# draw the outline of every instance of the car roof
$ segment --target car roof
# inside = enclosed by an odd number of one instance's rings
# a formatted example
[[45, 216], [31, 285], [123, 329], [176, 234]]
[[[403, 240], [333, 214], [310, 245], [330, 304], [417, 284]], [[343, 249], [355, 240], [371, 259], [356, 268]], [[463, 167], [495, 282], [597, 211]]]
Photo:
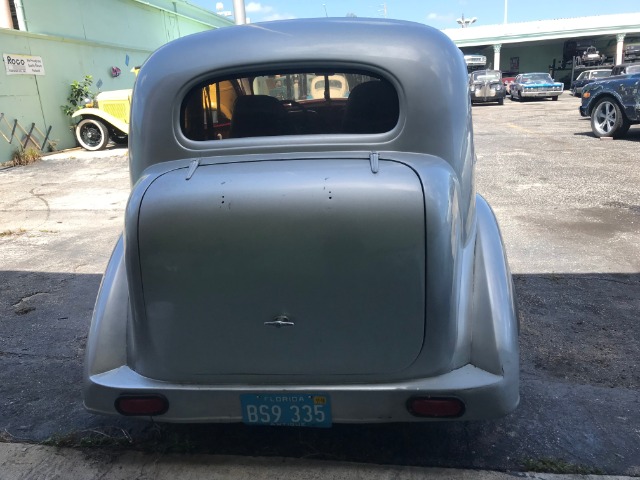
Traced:
[[[345, 151], [400, 151], [432, 154], [445, 160], [457, 170], [462, 169], [460, 154], [469, 148], [470, 115], [467, 96], [459, 93], [467, 90], [467, 69], [462, 53], [448, 37], [438, 30], [419, 23], [382, 19], [348, 18], [321, 18], [278, 21], [226, 27], [183, 37], [164, 45], [151, 55], [140, 70], [132, 103], [130, 149], [130, 167], [132, 182], [138, 181], [144, 169], [156, 163], [178, 159], [233, 155], [325, 151], [329, 148]], [[400, 118], [396, 128], [384, 134], [327, 136], [321, 139], [304, 136], [268, 137], [195, 142], [183, 136], [179, 127], [180, 105], [187, 92], [199, 83], [223, 76], [263, 72], [267, 69], [306, 68], [315, 66], [369, 71], [390, 81], [398, 93]], [[439, 122], [431, 122], [428, 129], [424, 128], [424, 118], [439, 118]]]

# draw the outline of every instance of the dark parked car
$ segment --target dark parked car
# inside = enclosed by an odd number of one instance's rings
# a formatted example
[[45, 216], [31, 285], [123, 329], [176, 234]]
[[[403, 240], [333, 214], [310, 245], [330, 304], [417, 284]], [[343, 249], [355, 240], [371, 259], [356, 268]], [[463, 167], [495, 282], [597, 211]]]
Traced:
[[550, 98], [555, 101], [562, 94], [564, 87], [563, 83], [554, 81], [548, 73], [527, 73], [518, 75], [511, 86], [511, 100], [521, 100], [532, 98]]
[[584, 88], [582, 95], [582, 103], [578, 110], [582, 117], [591, 117], [591, 125], [593, 133], [598, 137], [609, 137], [618, 138], [624, 136], [632, 124], [640, 123], [640, 82], [640, 73], [596, 81], [589, 84]]
[[496, 102], [500, 105], [504, 104], [505, 92], [505, 88], [502, 82], [501, 76], [501, 72], [496, 70], [479, 70], [472, 72], [469, 76], [469, 92], [472, 103], [479, 102]]
[[571, 84], [571, 93], [575, 96], [580, 96], [585, 85], [599, 79], [605, 78], [611, 76], [611, 69], [600, 69], [596, 70], [591, 70], [582, 72]]
[[613, 76], [624, 75], [629, 74], [640, 73], [640, 64], [629, 64], [625, 63], [619, 65], [613, 66], [611, 74]]
[[625, 42], [623, 51], [624, 59], [623, 57], [624, 62], [640, 62], [640, 38], [632, 38]]

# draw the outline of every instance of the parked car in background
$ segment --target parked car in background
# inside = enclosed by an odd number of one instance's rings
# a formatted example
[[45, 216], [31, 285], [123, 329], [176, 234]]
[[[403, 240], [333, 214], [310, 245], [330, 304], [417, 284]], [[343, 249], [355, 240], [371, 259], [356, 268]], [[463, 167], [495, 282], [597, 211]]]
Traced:
[[576, 58], [577, 60], [576, 65], [582, 65], [589, 66], [600, 65], [604, 63], [607, 55], [602, 54], [597, 50], [595, 46], [589, 46], [582, 54], [582, 55]]
[[623, 61], [626, 63], [640, 62], [640, 38], [635, 37], [633, 38], [625, 38], [623, 52]]
[[[334, 423], [405, 422], [496, 418], [515, 409], [519, 400], [518, 324], [512, 282], [496, 218], [485, 200], [474, 192], [475, 155], [469, 95], [458, 94], [468, 88], [463, 55], [444, 33], [422, 24], [389, 20], [324, 18], [281, 21], [219, 29], [179, 38], [154, 52], [142, 67], [132, 105], [130, 159], [132, 189], [125, 216], [125, 233], [116, 244], [98, 295], [86, 347], [84, 402], [90, 412], [174, 422], [243, 422], [249, 425], [329, 427]], [[304, 88], [311, 77], [342, 75], [349, 83], [348, 97], [310, 98]], [[281, 90], [270, 94], [274, 81], [281, 81]]]
[[631, 125], [640, 123], [640, 79], [640, 73], [614, 77], [587, 84], [583, 89], [581, 105], [578, 109], [582, 117], [591, 117], [591, 125], [593, 133], [598, 137], [607, 137], [620, 138], [626, 134]]
[[565, 68], [567, 64], [572, 64], [574, 59], [582, 57], [583, 53], [596, 44], [595, 39], [591, 38], [578, 38], [565, 41], [563, 47], [563, 58], [561, 64], [562, 68]]
[[496, 102], [500, 105], [504, 104], [505, 92], [505, 88], [502, 83], [501, 72], [496, 70], [479, 70], [472, 72], [469, 76], [469, 90], [470, 98], [472, 103], [481, 102]]
[[479, 54], [467, 54], [463, 56], [467, 67], [467, 71], [470, 72], [477, 70], [486, 68], [486, 63], [487, 61], [486, 56]]
[[510, 95], [510, 91], [511, 87], [512, 84], [515, 79], [516, 75], [512, 76], [503, 76], [502, 79], [503, 87], [504, 85], [506, 95]]
[[103, 150], [111, 139], [116, 144], [126, 145], [128, 140], [130, 107], [132, 94], [132, 89], [124, 89], [126, 90], [107, 91], [99, 93], [93, 102], [88, 104], [83, 108], [73, 113], [72, 118], [78, 120], [74, 129], [76, 138], [80, 146], [89, 151]]
[[329, 98], [344, 98], [348, 96], [348, 83], [346, 77], [343, 75], [323, 75], [313, 77], [310, 81], [310, 88], [309, 97], [314, 99], [325, 98], [326, 95]]
[[625, 75], [628, 74], [640, 73], [640, 64], [630, 64], [626, 63], [617, 65], [612, 68], [611, 76]]
[[610, 76], [612, 71], [611, 69], [598, 69], [596, 70], [592, 70], [584, 71], [578, 75], [578, 77], [571, 83], [570, 92], [575, 96], [580, 96], [585, 85], [599, 79], [605, 78]]
[[556, 101], [562, 93], [564, 88], [564, 84], [560, 82], [555, 82], [548, 73], [525, 73], [517, 76], [511, 86], [511, 100], [521, 100], [535, 98], [550, 98]]

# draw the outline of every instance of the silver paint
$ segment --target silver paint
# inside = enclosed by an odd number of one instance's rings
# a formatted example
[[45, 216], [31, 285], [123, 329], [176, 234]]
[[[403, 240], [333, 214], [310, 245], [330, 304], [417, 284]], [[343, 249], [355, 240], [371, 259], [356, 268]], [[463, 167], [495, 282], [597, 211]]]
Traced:
[[[473, 134], [465, 64], [461, 53], [446, 36], [434, 29], [414, 23], [365, 19], [316, 19], [238, 26], [186, 37], [160, 48], [143, 66], [134, 91], [130, 153], [133, 188], [126, 212], [124, 235], [115, 248], [98, 295], [87, 346], [84, 400], [89, 411], [115, 415], [114, 401], [122, 392], [162, 393], [170, 402], [169, 411], [156, 420], [176, 422], [240, 422], [240, 393], [282, 393], [320, 391], [330, 394], [333, 422], [425, 421], [409, 414], [404, 403], [413, 395], [456, 396], [466, 403], [463, 420], [500, 417], [517, 407], [519, 399], [518, 332], [512, 283], [497, 223], [489, 205], [475, 193]], [[280, 66], [329, 65], [360, 68], [381, 74], [396, 87], [400, 102], [400, 120], [393, 130], [384, 134], [265, 137], [196, 142], [181, 135], [178, 119], [181, 101], [187, 90], [207, 77], [269, 66]], [[264, 328], [267, 318], [276, 325], [295, 320], [295, 328]]]

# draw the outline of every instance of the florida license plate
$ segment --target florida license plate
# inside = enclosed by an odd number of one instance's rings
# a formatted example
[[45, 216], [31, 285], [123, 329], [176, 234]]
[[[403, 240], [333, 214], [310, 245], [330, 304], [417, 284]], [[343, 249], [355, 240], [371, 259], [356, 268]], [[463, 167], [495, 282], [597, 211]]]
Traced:
[[298, 394], [288, 393], [284, 394], [244, 394], [240, 396], [242, 408], [243, 422], [250, 425], [290, 426], [307, 427], [317, 427], [326, 428], [331, 427], [332, 422], [331, 415], [331, 405], [329, 395], [323, 394], [308, 393]]

